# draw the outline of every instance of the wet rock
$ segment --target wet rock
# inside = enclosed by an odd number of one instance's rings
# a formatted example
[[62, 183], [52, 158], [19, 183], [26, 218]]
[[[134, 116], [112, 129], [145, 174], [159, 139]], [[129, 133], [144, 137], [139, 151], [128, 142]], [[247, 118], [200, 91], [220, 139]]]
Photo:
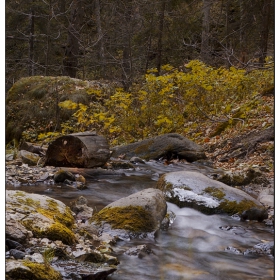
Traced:
[[161, 227], [160, 225], [161, 230], [168, 230], [168, 229], [172, 224], [176, 218], [176, 216], [174, 212], [170, 211], [168, 211], [163, 220], [161, 223]]
[[245, 210], [251, 207], [263, 208], [262, 206], [258, 201], [239, 189], [233, 188], [222, 183], [211, 179], [201, 173], [189, 171], [179, 171], [177, 172], [173, 172], [167, 173], [161, 176], [158, 181], [156, 187], [164, 192], [166, 200], [175, 204], [181, 207], [190, 207], [198, 210], [206, 214], [223, 213], [227, 213], [231, 215], [237, 213], [241, 214]]
[[248, 249], [243, 252], [244, 255], [260, 255], [265, 254], [274, 256], [275, 248], [274, 241], [272, 241], [268, 242], [260, 243], [256, 245], [252, 248]]
[[259, 209], [254, 207], [244, 211], [241, 215], [241, 219], [242, 221], [251, 220], [257, 220], [258, 222], [262, 222], [263, 220], [268, 218], [268, 213], [267, 209]]
[[174, 133], [170, 133], [147, 139], [138, 142], [112, 148], [112, 157], [118, 157], [122, 155], [124, 159], [129, 159], [133, 157], [138, 157], [142, 158], [146, 160], [164, 158], [170, 159], [175, 158], [185, 159], [191, 162], [201, 159], [206, 158], [203, 148], [192, 141], [178, 134]]
[[81, 182], [79, 183], [85, 184], [86, 183], [86, 179], [84, 178], [85, 177], [79, 174], [76, 174], [75, 177], [76, 182]]
[[126, 255], [133, 256], [139, 256], [137, 257], [142, 258], [152, 253], [152, 250], [146, 245], [137, 245], [139, 246], [133, 247], [131, 248], [126, 251], [125, 252]]
[[57, 183], [64, 182], [65, 180], [74, 181], [76, 180], [74, 175], [71, 172], [63, 170], [61, 170], [57, 171], [54, 175], [54, 181]]
[[21, 249], [23, 247], [22, 244], [21, 244], [18, 242], [13, 240], [7, 239], [6, 240], [6, 245], [8, 248], [9, 249]]
[[10, 255], [14, 257], [16, 259], [23, 259], [25, 257], [25, 253], [19, 250], [15, 249], [11, 249], [10, 251]]
[[139, 157], [135, 157], [135, 156], [131, 158], [130, 161], [130, 162], [134, 163], [138, 163], [145, 164], [145, 161]]
[[126, 231], [130, 236], [130, 233], [138, 235], [142, 233], [153, 232], [159, 228], [161, 223], [165, 216], [167, 210], [167, 206], [163, 194], [160, 190], [149, 188], [118, 200], [110, 204], [94, 215], [91, 220], [94, 224], [101, 226], [103, 232], [111, 231], [113, 229]]
[[242, 253], [242, 251], [234, 247], [230, 246], [229, 246], [224, 250], [227, 252], [233, 253], [237, 255], [241, 255]]
[[76, 220], [83, 220], [83, 222], [84, 222], [90, 218], [92, 217], [93, 209], [93, 208], [87, 206], [87, 199], [82, 196], [81, 195], [78, 199], [70, 203], [70, 208], [76, 215]]

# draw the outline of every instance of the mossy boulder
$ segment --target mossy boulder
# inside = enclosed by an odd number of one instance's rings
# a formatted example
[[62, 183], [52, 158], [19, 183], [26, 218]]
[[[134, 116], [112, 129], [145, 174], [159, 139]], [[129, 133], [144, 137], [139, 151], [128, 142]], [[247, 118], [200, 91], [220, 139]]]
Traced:
[[229, 186], [225, 184], [211, 179], [201, 173], [188, 171], [179, 171], [177, 172], [173, 172], [167, 173], [161, 176], [158, 181], [156, 187], [164, 192], [166, 200], [175, 204], [181, 207], [190, 207], [198, 210], [206, 214], [225, 213], [232, 215], [237, 213], [240, 214], [244, 211], [251, 208], [251, 207], [262, 208], [262, 205], [255, 199], [241, 190]]
[[192, 162], [201, 159], [205, 159], [206, 157], [202, 147], [190, 140], [177, 133], [170, 133], [143, 140], [138, 142], [112, 148], [112, 157], [117, 157], [122, 155], [126, 159], [130, 159], [133, 157], [139, 157], [146, 160], [155, 159], [165, 158], [169, 159], [176, 158], [185, 159], [190, 162]]
[[[21, 191], [6, 190], [6, 220], [8, 224], [11, 224], [11, 220], [21, 224], [26, 230], [31, 231], [34, 237], [46, 237], [52, 240], [60, 240], [66, 244], [73, 244], [75, 241], [75, 236], [71, 229], [74, 223], [74, 218], [70, 209], [63, 203], [57, 200], [51, 198], [44, 195], [32, 194]], [[9, 231], [12, 232], [14, 228], [8, 227]]]
[[103, 97], [112, 93], [117, 85], [106, 81], [88, 81], [76, 79], [64, 76], [55, 77], [49, 76], [33, 76], [22, 78], [12, 85], [7, 94], [6, 103], [6, 139], [7, 143], [14, 139], [19, 140], [24, 132], [28, 134], [29, 141], [34, 141], [40, 133], [46, 133], [52, 131], [60, 131], [62, 123], [70, 119], [73, 114], [78, 108], [74, 109], [66, 109], [58, 107], [58, 103], [66, 100], [70, 100], [76, 103], [88, 105], [92, 102], [102, 102], [102, 98], [91, 93], [95, 90], [102, 90]]
[[112, 229], [120, 229], [134, 234], [138, 234], [150, 232], [153, 232], [160, 228], [160, 225], [166, 214], [167, 206], [163, 193], [159, 190], [149, 188], [118, 200], [110, 204], [94, 215], [90, 221], [102, 227], [105, 224], [109, 224]]
[[61, 280], [63, 279], [60, 273], [52, 268], [50, 265], [44, 264], [35, 263], [23, 260], [23, 261], [19, 260], [15, 261], [16, 260], [7, 260], [6, 263], [6, 279], [22, 279], [31, 280], [29, 279], [36, 280], [50, 280], [48, 279], [57, 280]]

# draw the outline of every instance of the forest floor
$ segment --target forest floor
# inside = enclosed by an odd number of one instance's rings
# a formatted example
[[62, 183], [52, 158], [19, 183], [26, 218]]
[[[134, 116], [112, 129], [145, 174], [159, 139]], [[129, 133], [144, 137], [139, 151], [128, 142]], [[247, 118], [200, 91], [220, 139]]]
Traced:
[[[259, 105], [248, 112], [245, 121], [239, 121], [234, 125], [229, 126], [219, 135], [213, 137], [209, 136], [216, 130], [219, 123], [214, 122], [209, 119], [204, 122], [202, 122], [197, 129], [191, 133], [195, 134], [198, 131], [202, 132], [199, 137], [195, 137], [195, 142], [203, 146], [206, 152], [207, 158], [211, 160], [216, 168], [220, 168], [227, 171], [238, 172], [251, 167], [260, 169], [268, 180], [273, 184], [274, 182], [274, 129], [271, 130], [270, 136], [266, 137], [263, 137], [265, 129], [274, 125], [274, 95], [272, 94], [266, 95], [258, 95]], [[256, 140], [255, 143], [251, 143], [251, 149], [246, 152], [241, 153], [240, 150], [241, 145], [238, 145], [237, 140], [244, 144], [246, 137], [248, 141], [252, 140]], [[260, 136], [258, 138], [247, 137], [253, 134]], [[233, 147], [237, 147], [234, 152]]]

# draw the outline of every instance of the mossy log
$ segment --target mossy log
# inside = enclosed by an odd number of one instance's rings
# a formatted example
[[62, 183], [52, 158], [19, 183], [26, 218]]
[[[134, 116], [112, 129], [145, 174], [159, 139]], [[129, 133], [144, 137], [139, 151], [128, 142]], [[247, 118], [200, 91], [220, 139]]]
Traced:
[[81, 133], [77, 133], [71, 134], [64, 136], [58, 138], [50, 144], [47, 150], [46, 154], [46, 158], [45, 165], [57, 166], [64, 167], [80, 167], [89, 168], [103, 166], [107, 161], [110, 157], [109, 145], [106, 139], [102, 136], [98, 135], [94, 132], [85, 132]]

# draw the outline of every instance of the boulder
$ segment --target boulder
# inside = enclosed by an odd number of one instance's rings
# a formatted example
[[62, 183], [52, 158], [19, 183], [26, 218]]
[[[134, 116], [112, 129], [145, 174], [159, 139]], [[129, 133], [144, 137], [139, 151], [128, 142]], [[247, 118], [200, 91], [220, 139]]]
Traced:
[[65, 76], [31, 76], [29, 77], [24, 77], [15, 82], [7, 93], [5, 113], [6, 119], [6, 128], [5, 135], [7, 144], [14, 139], [20, 141], [23, 131], [27, 133], [30, 138], [35, 141], [38, 135], [42, 133], [45, 134], [52, 131], [61, 132], [61, 124], [68, 121], [79, 108], [79, 106], [75, 109], [71, 109], [60, 107], [58, 116], [58, 103], [66, 100], [70, 100], [78, 104], [83, 104], [88, 106], [91, 102], [99, 102], [103, 99], [93, 94], [87, 94], [93, 90], [100, 90], [103, 97], [112, 95], [110, 94], [121, 84], [108, 81], [99, 81], [95, 80], [89, 81], [72, 78]]
[[50, 280], [48, 279], [57, 280], [62, 280], [62, 278], [61, 274], [52, 268], [51, 266], [43, 264], [35, 263], [19, 260], [7, 260], [6, 263], [6, 279], [31, 279]]
[[72, 181], [76, 181], [76, 178], [75, 177], [71, 172], [64, 170], [61, 169], [61, 170], [56, 171], [53, 178], [56, 183], [64, 182], [66, 180]]
[[240, 214], [244, 211], [251, 208], [251, 207], [262, 208], [262, 204], [246, 193], [241, 190], [228, 186], [223, 183], [213, 180], [202, 174], [197, 172], [187, 171], [179, 171], [177, 172], [172, 172], [164, 174], [159, 178], [156, 187], [164, 192], [166, 200], [175, 204], [181, 207], [190, 207], [198, 210], [206, 214], [225, 213], [232, 215], [237, 213]]
[[95, 132], [83, 132], [79, 133], [75, 133], [63, 136], [58, 138], [51, 143], [48, 148], [46, 154], [46, 158], [45, 165], [67, 167], [80, 167], [86, 168], [99, 167], [104, 165], [110, 157], [109, 145], [106, 139], [102, 136], [97, 135]]
[[110, 229], [119, 229], [136, 234], [151, 232], [153, 232], [160, 228], [160, 225], [166, 214], [167, 206], [163, 193], [160, 190], [149, 188], [126, 197], [122, 198], [108, 205], [92, 217], [91, 222], [101, 226], [104, 224], [109, 224]]
[[[66, 244], [73, 244], [75, 241], [75, 236], [71, 229], [74, 223], [74, 218], [70, 209], [63, 203], [59, 201], [43, 195], [31, 194], [21, 191], [6, 190], [6, 228], [9, 227], [9, 233], [7, 237], [18, 242], [25, 241], [28, 236], [28, 231], [31, 231], [34, 237], [46, 237], [52, 240], [60, 240]], [[20, 231], [19, 238], [11, 233], [13, 232], [12, 224], [20, 225]], [[15, 230], [19, 231], [17, 226]]]
[[39, 161], [41, 157], [37, 154], [24, 150], [20, 150], [18, 154], [18, 157], [22, 159], [22, 162], [31, 166], [36, 166]]
[[205, 159], [206, 157], [202, 147], [190, 140], [178, 134], [174, 133], [170, 133], [147, 139], [138, 142], [112, 148], [112, 157], [117, 157], [121, 156], [125, 159], [130, 159], [133, 157], [138, 157], [142, 158], [146, 160], [163, 158], [172, 159], [174, 158], [185, 159], [190, 162], [192, 162], [201, 159]]

